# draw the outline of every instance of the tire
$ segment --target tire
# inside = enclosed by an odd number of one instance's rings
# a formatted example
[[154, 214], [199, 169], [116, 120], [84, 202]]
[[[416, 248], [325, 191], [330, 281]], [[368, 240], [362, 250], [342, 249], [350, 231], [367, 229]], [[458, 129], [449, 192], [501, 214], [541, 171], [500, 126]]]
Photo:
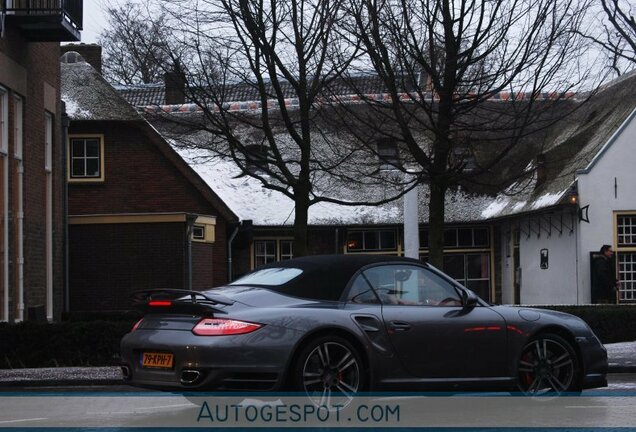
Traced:
[[343, 397], [350, 401], [355, 393], [362, 391], [366, 385], [366, 380], [361, 356], [357, 349], [346, 339], [336, 335], [328, 335], [312, 340], [300, 350], [293, 367], [294, 378], [293, 383], [294, 390], [305, 393], [317, 405], [323, 405], [330, 406], [332, 397]]
[[522, 350], [518, 366], [518, 385], [521, 392], [528, 395], [557, 394], [555, 395], [580, 393], [581, 389], [579, 373], [579, 361], [576, 353], [569, 342], [555, 334], [546, 333], [538, 335], [527, 343]]

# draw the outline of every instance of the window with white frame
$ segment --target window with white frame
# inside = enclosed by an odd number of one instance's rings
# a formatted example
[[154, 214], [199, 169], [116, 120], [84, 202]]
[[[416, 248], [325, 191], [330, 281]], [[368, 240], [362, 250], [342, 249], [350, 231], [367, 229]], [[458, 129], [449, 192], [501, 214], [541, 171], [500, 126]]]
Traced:
[[74, 181], [100, 181], [104, 179], [103, 162], [103, 157], [104, 153], [103, 144], [103, 138], [100, 136], [74, 136], [69, 139], [70, 148], [69, 153], [70, 164], [69, 165], [69, 180]]
[[4, 154], [8, 154], [8, 91], [0, 86], [0, 153]]
[[196, 240], [204, 240], [205, 238], [205, 226], [201, 225], [194, 225], [192, 228], [192, 238]]
[[636, 246], [636, 214], [629, 214], [623, 215], [619, 214], [617, 217], [617, 229], [618, 241], [617, 243], [619, 247], [625, 247]]
[[618, 279], [620, 280], [621, 286], [619, 291], [620, 295], [619, 300], [626, 302], [636, 302], [636, 213], [629, 213], [616, 215], [617, 245], [616, 250], [618, 266]]
[[14, 132], [15, 142], [14, 157], [18, 160], [22, 160], [23, 156], [23, 101], [21, 97], [15, 95], [13, 100], [14, 108]]
[[197, 217], [191, 229], [191, 237], [192, 241], [200, 243], [215, 243], [215, 232], [216, 218], [211, 216], [206, 216], [202, 215]]
[[50, 113], [46, 112], [45, 115], [45, 121], [46, 125], [45, 134], [45, 172], [52, 172], [52, 158], [53, 136], [53, 117]]
[[286, 260], [293, 258], [293, 240], [289, 239], [258, 239], [254, 241], [254, 267], [258, 267], [262, 265], [274, 262]]

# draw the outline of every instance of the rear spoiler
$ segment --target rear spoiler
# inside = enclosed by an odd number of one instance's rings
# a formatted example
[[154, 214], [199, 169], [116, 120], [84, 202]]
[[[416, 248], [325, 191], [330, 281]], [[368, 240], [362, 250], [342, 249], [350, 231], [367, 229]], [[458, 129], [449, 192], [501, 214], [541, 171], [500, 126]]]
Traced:
[[234, 304], [234, 301], [223, 296], [195, 291], [176, 289], [157, 289], [153, 290], [144, 290], [133, 293], [132, 298], [132, 302], [134, 307], [146, 313], [153, 312], [160, 312], [194, 314], [202, 314], [219, 313], [226, 314], [227, 312], [217, 307], [219, 305], [228, 306]]

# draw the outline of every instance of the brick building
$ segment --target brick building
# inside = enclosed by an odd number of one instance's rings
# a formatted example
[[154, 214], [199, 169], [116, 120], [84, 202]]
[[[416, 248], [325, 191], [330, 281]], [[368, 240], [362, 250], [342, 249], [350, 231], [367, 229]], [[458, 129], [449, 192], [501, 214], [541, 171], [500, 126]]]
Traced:
[[18, 322], [29, 318], [56, 319], [61, 315], [64, 299], [64, 255], [63, 251], [64, 229], [64, 177], [62, 104], [60, 98], [59, 41], [78, 41], [82, 24], [82, 1], [50, 2], [45, 5], [29, 1], [0, 0], [0, 167], [0, 321]]
[[[130, 295], [134, 290], [160, 288], [202, 289], [225, 283], [227, 279], [227, 227], [237, 219], [235, 215], [173, 150], [170, 146], [99, 73], [99, 45], [64, 45], [62, 60], [62, 96], [71, 120], [68, 135], [68, 190], [70, 310], [117, 310], [129, 308]], [[92, 61], [92, 66], [74, 50], [79, 51]]]

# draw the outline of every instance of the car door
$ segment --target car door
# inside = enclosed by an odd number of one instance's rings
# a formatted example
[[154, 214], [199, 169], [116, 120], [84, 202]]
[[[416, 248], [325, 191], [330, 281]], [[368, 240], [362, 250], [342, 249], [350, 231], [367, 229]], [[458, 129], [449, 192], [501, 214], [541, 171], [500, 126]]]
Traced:
[[382, 303], [382, 315], [391, 343], [404, 366], [412, 375], [424, 378], [489, 378], [506, 376], [507, 350], [506, 324], [503, 318], [489, 307], [479, 305], [463, 308], [461, 291], [450, 281], [431, 269], [413, 264], [386, 264], [365, 269], [362, 274], [378, 295]]

